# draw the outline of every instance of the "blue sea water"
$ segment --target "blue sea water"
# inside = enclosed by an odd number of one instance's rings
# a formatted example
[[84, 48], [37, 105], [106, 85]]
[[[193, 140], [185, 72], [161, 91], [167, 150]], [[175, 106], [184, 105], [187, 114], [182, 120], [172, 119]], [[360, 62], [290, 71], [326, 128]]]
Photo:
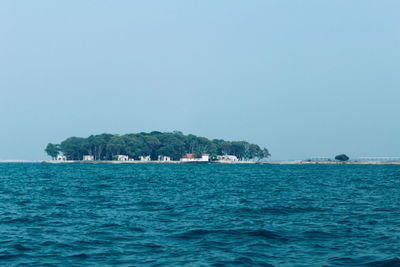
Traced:
[[312, 165], [216, 165], [108, 164], [0, 164], [0, 266], [22, 265], [33, 266], [206, 266], [400, 266], [400, 166]]

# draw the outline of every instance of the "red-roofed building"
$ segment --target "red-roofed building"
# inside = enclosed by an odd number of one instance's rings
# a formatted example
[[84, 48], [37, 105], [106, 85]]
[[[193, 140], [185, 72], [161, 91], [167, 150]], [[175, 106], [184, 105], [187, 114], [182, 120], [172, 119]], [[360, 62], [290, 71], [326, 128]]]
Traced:
[[190, 153], [188, 154], [183, 155], [180, 161], [183, 162], [208, 162], [209, 160], [209, 154], [205, 154], [205, 153], [201, 155], [201, 158], [197, 158], [196, 159], [195, 154]]

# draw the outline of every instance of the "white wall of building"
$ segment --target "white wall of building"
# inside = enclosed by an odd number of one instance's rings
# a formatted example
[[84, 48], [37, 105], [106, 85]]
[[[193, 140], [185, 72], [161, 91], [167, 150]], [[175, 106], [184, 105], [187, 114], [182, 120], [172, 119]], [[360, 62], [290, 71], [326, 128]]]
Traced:
[[83, 157], [83, 161], [93, 161], [94, 160], [94, 156], [90, 155], [84, 155]]
[[149, 156], [141, 156], [139, 157], [140, 161], [151, 161], [151, 157]]
[[126, 155], [118, 155], [117, 160], [120, 161], [128, 161], [129, 159], [130, 158]]
[[209, 154], [202, 154], [201, 158], [181, 158], [180, 161], [183, 162], [208, 162], [209, 160]]
[[239, 161], [239, 159], [234, 155], [219, 155], [218, 157], [217, 155], [217, 160], [220, 161], [235, 162]]
[[62, 155], [58, 155], [56, 159], [58, 161], [66, 161], [67, 160], [66, 156]]
[[171, 161], [171, 158], [167, 156], [158, 156], [158, 161], [163, 161], [163, 162], [167, 161]]

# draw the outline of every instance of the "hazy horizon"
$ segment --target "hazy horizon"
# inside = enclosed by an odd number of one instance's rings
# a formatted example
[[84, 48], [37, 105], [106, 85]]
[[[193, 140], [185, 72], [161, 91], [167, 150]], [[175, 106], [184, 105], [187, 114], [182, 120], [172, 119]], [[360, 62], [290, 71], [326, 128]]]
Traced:
[[0, 33], [3, 40], [0, 44], [0, 160], [11, 159], [39, 160], [48, 158], [43, 150], [48, 142], [58, 143], [70, 136], [86, 137], [92, 134], [108, 133], [117, 134], [156, 131], [180, 131], [206, 137], [230, 140], [245, 140], [268, 148], [273, 160], [288, 159], [305, 159], [311, 157], [332, 157], [343, 152], [353, 158], [365, 156], [400, 156], [400, 126], [396, 123], [400, 108], [400, 49], [400, 1], [338, 1], [324, 2], [311, 0], [307, 1], [167, 1], [140, 2], [136, 1], [3, 1], [0, 10]]

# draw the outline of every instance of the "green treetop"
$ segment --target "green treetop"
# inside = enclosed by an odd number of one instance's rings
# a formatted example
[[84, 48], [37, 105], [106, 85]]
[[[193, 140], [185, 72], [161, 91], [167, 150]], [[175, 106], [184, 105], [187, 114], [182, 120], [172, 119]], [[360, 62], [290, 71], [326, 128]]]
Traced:
[[156, 131], [148, 133], [141, 133], [121, 135], [104, 134], [96, 135], [92, 135], [87, 138], [73, 137], [68, 138], [60, 143], [60, 145], [49, 144], [46, 149], [47, 154], [54, 158], [61, 152], [70, 160], [81, 160], [84, 155], [92, 155], [95, 160], [114, 160], [116, 155], [127, 155], [133, 159], [137, 159], [141, 156], [145, 156], [149, 155], [154, 161], [159, 156], [168, 156], [175, 160], [179, 160], [185, 153], [192, 153], [196, 155], [207, 153], [214, 157], [217, 155], [234, 155], [242, 160], [256, 159], [260, 160], [264, 158], [268, 158], [270, 154], [266, 148], [262, 148], [255, 144], [252, 144], [245, 141], [227, 141], [220, 139], [210, 140], [204, 137], [195, 136], [191, 134], [185, 135], [181, 132], [176, 131], [172, 132], [161, 132]]

